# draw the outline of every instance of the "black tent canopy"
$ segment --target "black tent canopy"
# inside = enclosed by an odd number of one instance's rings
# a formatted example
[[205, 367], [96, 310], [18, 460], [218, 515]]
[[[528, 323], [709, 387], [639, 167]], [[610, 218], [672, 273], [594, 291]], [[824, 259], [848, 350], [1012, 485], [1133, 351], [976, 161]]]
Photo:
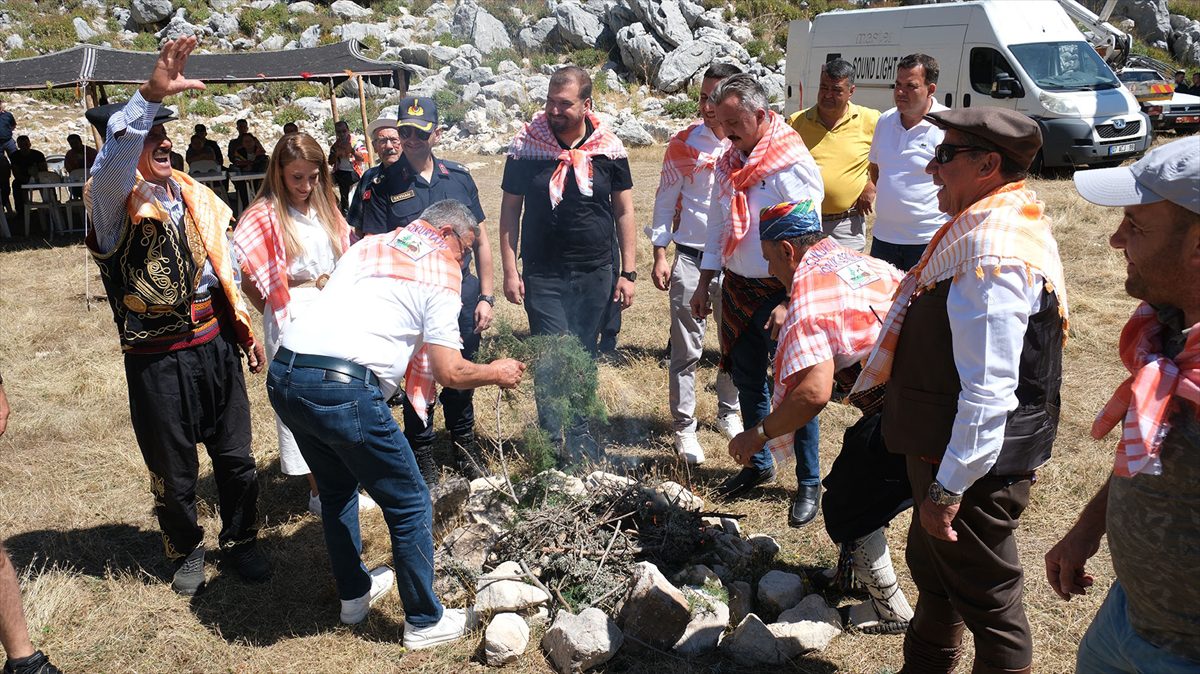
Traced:
[[[337, 85], [352, 77], [361, 76], [377, 81], [390, 76], [392, 87], [406, 91], [411, 69], [402, 64], [384, 62], [364, 57], [359, 41], [348, 41], [311, 48], [279, 51], [193, 54], [188, 61], [187, 76], [209, 83], [243, 83], [310, 80]], [[35, 57], [0, 62], [0, 90], [28, 90], [98, 84], [137, 84], [143, 82], [153, 67], [158, 54], [151, 52], [138, 52], [93, 45], [81, 44], [63, 51]]]

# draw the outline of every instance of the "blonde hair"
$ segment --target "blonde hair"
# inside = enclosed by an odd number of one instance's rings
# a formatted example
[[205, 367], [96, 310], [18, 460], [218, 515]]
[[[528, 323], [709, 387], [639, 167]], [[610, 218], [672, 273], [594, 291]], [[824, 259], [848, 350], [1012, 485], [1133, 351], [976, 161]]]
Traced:
[[291, 261], [303, 253], [303, 248], [296, 234], [294, 224], [288, 209], [290, 203], [284, 177], [284, 167], [293, 161], [304, 160], [318, 166], [318, 183], [309, 195], [308, 202], [310, 210], [315, 210], [319, 221], [327, 233], [336, 257], [343, 255], [341, 231], [346, 225], [343, 217], [336, 206], [337, 201], [333, 193], [331, 179], [324, 152], [315, 139], [306, 133], [301, 132], [283, 136], [274, 147], [264, 179], [254, 202], [264, 201], [272, 206], [281, 229], [287, 260]]

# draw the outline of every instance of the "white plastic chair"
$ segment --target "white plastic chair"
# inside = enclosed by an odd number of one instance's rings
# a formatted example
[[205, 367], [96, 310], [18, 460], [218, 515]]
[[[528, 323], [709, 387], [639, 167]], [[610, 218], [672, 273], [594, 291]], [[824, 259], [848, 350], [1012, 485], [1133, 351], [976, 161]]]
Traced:
[[[63, 228], [58, 212], [61, 205], [57, 192], [58, 188], [42, 188], [34, 190], [28, 190], [24, 206], [24, 214], [25, 236], [29, 237], [31, 214], [38, 211], [46, 211], [49, 215], [50, 231], [51, 235]], [[34, 178], [33, 182], [42, 184], [59, 183], [63, 180], [59, 174], [48, 171], [39, 172]], [[39, 198], [38, 202], [34, 200], [35, 196]], [[26, 189], [23, 185], [21, 189]]]

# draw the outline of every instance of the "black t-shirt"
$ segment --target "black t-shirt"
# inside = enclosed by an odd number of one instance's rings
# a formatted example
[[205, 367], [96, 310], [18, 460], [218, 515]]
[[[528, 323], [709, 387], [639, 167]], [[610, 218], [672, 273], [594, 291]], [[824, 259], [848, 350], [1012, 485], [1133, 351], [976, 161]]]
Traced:
[[34, 149], [28, 150], [18, 150], [11, 155], [12, 171], [14, 178], [23, 182], [30, 182], [32, 177], [39, 171], [42, 170], [47, 161], [45, 155], [41, 152]]
[[[593, 174], [593, 195], [587, 198], [581, 194], [576, 183], [573, 169], [568, 169], [562, 200], [557, 208], [551, 209], [549, 194], [550, 178], [560, 163], [556, 160], [525, 160], [509, 158], [506, 162], [502, 182], [503, 192], [524, 196], [524, 211], [521, 226], [521, 255], [525, 265], [559, 265], [571, 268], [592, 269], [612, 262], [615, 222], [611, 197], [612, 193], [631, 189], [633, 185], [630, 167], [627, 158], [614, 159], [604, 156], [593, 156], [592, 160]], [[590, 125], [585, 140], [592, 132]]]

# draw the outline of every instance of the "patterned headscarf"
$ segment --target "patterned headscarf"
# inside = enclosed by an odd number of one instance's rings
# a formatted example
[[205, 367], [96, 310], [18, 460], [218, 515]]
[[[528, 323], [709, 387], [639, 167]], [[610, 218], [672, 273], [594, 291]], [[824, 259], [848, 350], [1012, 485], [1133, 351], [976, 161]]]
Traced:
[[822, 231], [820, 216], [813, 210], [813, 203], [810, 199], [801, 201], [780, 203], [760, 210], [760, 239], [770, 241], [790, 239]]

